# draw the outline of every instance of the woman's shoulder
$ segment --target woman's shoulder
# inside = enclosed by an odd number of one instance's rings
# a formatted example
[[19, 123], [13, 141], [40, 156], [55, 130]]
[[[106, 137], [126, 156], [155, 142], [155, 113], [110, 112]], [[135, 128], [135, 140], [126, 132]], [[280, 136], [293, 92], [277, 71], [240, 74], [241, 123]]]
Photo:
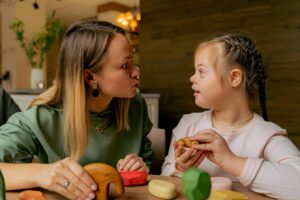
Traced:
[[40, 121], [38, 122], [46, 121], [50, 122], [49, 121], [53, 116], [57, 116], [61, 114], [60, 110], [54, 107], [46, 105], [35, 105], [37, 106], [33, 106], [24, 111], [16, 113], [9, 119], [10, 122], [23, 121], [33, 122]]

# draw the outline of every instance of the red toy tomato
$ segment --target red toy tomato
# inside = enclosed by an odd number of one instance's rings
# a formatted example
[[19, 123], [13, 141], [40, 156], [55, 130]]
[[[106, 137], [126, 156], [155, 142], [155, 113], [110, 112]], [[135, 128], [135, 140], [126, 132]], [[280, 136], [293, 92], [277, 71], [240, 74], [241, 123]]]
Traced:
[[132, 186], [145, 185], [143, 184], [147, 183], [147, 174], [146, 172], [136, 171], [128, 171], [126, 172], [120, 172], [120, 174], [122, 178], [124, 185], [125, 186]]

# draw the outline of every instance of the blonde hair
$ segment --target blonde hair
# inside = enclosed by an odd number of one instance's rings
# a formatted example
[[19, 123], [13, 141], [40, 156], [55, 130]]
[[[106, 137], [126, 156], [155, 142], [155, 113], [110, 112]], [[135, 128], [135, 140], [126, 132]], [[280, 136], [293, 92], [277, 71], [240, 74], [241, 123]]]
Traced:
[[[108, 47], [114, 34], [119, 33], [125, 35], [124, 30], [107, 22], [99, 21], [88, 21], [71, 25], [65, 34], [61, 45], [58, 63], [58, 67], [55, 84], [46, 91], [34, 99], [30, 106], [41, 105], [47, 105], [61, 108], [63, 113], [63, 123], [62, 121], [65, 149], [71, 158], [78, 161], [85, 151], [87, 147], [89, 124], [89, 113], [86, 100], [88, 96], [83, 74], [84, 68], [96, 72], [101, 70], [101, 65], [105, 62]], [[129, 98], [114, 98], [111, 102], [114, 106], [118, 127], [117, 131], [129, 129], [128, 116], [129, 102]]]

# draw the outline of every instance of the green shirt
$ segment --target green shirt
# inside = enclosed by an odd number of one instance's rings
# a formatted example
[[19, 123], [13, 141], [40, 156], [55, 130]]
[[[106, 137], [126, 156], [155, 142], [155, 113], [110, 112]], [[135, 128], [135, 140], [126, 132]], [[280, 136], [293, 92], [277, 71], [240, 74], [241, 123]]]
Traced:
[[[0, 127], [0, 162], [31, 162], [35, 154], [42, 163], [53, 163], [68, 156], [64, 150], [62, 128], [62, 114], [61, 110], [48, 106], [42, 105], [33, 107], [23, 112], [16, 113], [10, 118], [6, 124]], [[122, 158], [131, 153], [135, 153], [143, 158], [149, 168], [152, 164], [153, 152], [151, 148], [151, 143], [147, 136], [153, 126], [149, 119], [146, 104], [144, 100], [139, 94], [130, 100], [129, 113], [129, 117], [130, 131], [125, 130], [117, 132], [117, 125], [113, 108], [110, 106], [104, 111], [100, 113], [90, 113], [90, 124], [88, 140], [88, 146], [86, 151], [79, 161], [80, 165], [85, 165], [89, 163], [100, 162], [116, 166], [117, 161]], [[102, 127], [106, 127], [102, 132], [98, 132]]]

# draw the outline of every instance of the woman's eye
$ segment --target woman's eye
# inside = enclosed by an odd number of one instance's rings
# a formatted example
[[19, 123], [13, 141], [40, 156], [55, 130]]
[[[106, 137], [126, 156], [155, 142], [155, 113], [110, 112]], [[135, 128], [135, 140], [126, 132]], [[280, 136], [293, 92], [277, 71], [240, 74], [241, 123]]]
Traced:
[[130, 64], [126, 63], [122, 65], [121, 68], [126, 69], [128, 69], [129, 65]]

